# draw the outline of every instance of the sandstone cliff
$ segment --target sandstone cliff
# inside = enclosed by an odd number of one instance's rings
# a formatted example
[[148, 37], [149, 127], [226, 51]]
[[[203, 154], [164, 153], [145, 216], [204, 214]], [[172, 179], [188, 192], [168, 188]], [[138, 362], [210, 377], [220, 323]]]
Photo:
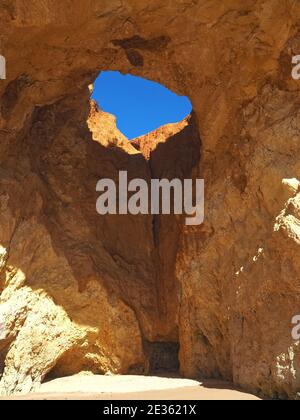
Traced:
[[[293, 179], [300, 179], [299, 145], [299, 83], [291, 78], [291, 58], [300, 52], [299, 18], [300, 3], [292, 0], [175, 1], [171, 2], [130, 0], [44, 1], [4, 0], [0, 2], [0, 53], [7, 59], [7, 81], [0, 81], [0, 323], [0, 351], [1, 391], [8, 394], [33, 390], [47, 376], [60, 376], [87, 370], [99, 373], [147, 372], [151, 369], [175, 366], [179, 346], [180, 371], [187, 377], [220, 377], [231, 380], [249, 390], [274, 397], [294, 398], [300, 387], [300, 366], [299, 343], [291, 339], [291, 318], [300, 311], [300, 213], [300, 191]], [[146, 139], [138, 141], [142, 154], [118, 135], [105, 134], [114, 121], [90, 107], [88, 86], [93, 82], [100, 70], [117, 70], [142, 76], [159, 82], [176, 92], [191, 97], [194, 115], [161, 140], [153, 151]], [[130, 176], [150, 180], [151, 176], [199, 176], [206, 181], [206, 220], [202, 226], [186, 228], [177, 217], [119, 216], [99, 217], [95, 210], [97, 180], [102, 177], [115, 177], [121, 169], [128, 169]], [[98, 132], [97, 118], [107, 130]]]

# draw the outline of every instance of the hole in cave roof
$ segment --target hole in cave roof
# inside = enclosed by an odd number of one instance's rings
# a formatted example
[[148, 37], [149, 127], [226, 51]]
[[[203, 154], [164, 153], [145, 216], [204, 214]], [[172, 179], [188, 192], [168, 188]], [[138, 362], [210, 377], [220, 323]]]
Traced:
[[102, 110], [116, 116], [118, 129], [130, 140], [148, 133], [164, 125], [171, 123], [176, 123], [182, 120], [190, 114], [192, 110], [192, 105], [189, 99], [184, 96], [179, 96], [160, 84], [138, 77], [130, 75], [123, 75], [119, 72], [111, 71], [106, 71], [100, 73], [94, 84], [94, 90], [92, 96]]

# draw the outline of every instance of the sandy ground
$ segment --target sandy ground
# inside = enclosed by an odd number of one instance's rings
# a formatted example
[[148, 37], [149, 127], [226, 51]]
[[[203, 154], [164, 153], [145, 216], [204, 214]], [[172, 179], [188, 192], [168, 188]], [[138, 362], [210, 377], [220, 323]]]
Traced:
[[83, 375], [81, 374], [70, 377], [62, 378], [50, 381], [42, 385], [38, 393], [16, 398], [18, 399], [37, 400], [259, 400], [259, 398], [238, 390], [227, 383], [216, 381], [197, 382], [197, 381], [178, 378], [131, 376], [101, 376]]

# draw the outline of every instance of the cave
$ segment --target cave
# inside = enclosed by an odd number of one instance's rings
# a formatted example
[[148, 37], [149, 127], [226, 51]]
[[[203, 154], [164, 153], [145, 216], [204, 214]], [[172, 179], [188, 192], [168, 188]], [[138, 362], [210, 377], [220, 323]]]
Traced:
[[[33, 1], [30, 9], [24, 0], [4, 1], [0, 11], [0, 54], [6, 59], [6, 79], [0, 79], [0, 356], [0, 394], [9, 395], [36, 391], [48, 375], [63, 376], [84, 370], [102, 374], [147, 374], [161, 370], [178, 371], [186, 378], [222, 378], [253, 393], [274, 398], [297, 398], [300, 385], [299, 345], [292, 337], [291, 319], [299, 312], [299, 193], [299, 81], [292, 77], [292, 60], [299, 50], [299, 4], [270, 0], [223, 2], [212, 0], [162, 2], [155, 0], [148, 5], [143, 1], [91, 1], [88, 5]], [[177, 94], [188, 97], [193, 105], [193, 113], [179, 123], [156, 130], [154, 143], [152, 133], [130, 142], [117, 132], [114, 118], [105, 115], [90, 98], [92, 85], [100, 71], [116, 71], [159, 83]], [[95, 210], [97, 181], [105, 176], [115, 180], [125, 167], [130, 178], [199, 178], [205, 180], [205, 222], [199, 226], [186, 226], [178, 216], [118, 215], [100, 217]], [[99, 130], [101, 118], [108, 131], [115, 132], [113, 139]]]

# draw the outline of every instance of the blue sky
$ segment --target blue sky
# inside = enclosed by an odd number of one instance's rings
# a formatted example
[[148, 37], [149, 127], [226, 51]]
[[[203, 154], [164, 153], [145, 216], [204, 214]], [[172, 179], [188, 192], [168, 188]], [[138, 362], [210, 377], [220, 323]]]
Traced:
[[187, 97], [179, 96], [157, 83], [146, 80], [142, 78], [129, 75], [123, 75], [118, 72], [107, 71], [100, 74], [94, 84], [94, 90], [92, 98], [96, 100], [102, 110], [114, 114], [117, 118], [117, 125], [120, 131], [130, 139], [140, 136], [168, 123], [179, 122], [191, 112], [192, 108], [191, 103]]

